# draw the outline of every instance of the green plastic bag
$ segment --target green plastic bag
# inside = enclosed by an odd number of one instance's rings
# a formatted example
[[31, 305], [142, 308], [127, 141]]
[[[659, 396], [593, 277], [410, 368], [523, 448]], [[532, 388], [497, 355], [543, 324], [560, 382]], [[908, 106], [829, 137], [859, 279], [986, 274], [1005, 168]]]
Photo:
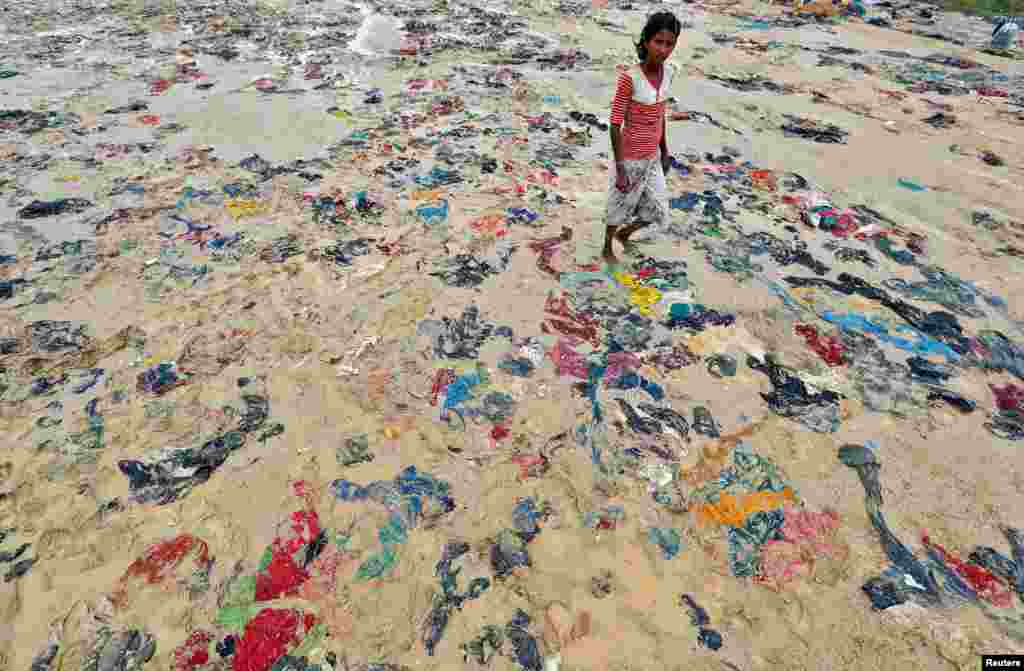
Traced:
[[239, 633], [243, 632], [247, 623], [262, 609], [262, 605], [252, 603], [245, 605], [224, 607], [219, 610], [216, 617], [216, 623], [228, 630]]
[[321, 623], [315, 625], [304, 638], [299, 646], [288, 654], [294, 657], [308, 657], [321, 643], [327, 635], [327, 628], [325, 624]]
[[372, 556], [363, 563], [357, 571], [356, 579], [362, 581], [373, 579], [380, 578], [387, 574], [392, 570], [398, 559], [397, 555], [392, 548], [387, 548], [381, 552]]
[[385, 548], [397, 545], [404, 544], [408, 538], [408, 533], [401, 519], [398, 515], [392, 515], [386, 524], [379, 529], [378, 536], [381, 543]]

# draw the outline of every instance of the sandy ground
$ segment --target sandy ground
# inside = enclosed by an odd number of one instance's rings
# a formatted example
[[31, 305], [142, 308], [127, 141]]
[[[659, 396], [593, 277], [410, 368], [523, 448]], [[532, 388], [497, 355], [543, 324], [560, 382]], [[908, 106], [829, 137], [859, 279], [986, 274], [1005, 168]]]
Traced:
[[[530, 146], [549, 138], [528, 130], [526, 115], [581, 110], [605, 117], [616, 65], [630, 60], [629, 38], [597, 25], [594, 16], [611, 17], [636, 34], [647, 10], [589, 12], [582, 17], [513, 5], [533, 30], [594, 56], [590, 66], [561, 72], [521, 66], [522, 82], [498, 95], [459, 93], [455, 67], [487, 60], [471, 50], [397, 62], [380, 54], [395, 48], [394, 19], [351, 17], [337, 62], [349, 81], [335, 92], [312, 94], [299, 66], [286, 81], [307, 93], [270, 95], [245, 87], [280, 63], [191, 56], [217, 86], [206, 90], [182, 84], [149, 96], [149, 82], [184, 58], [189, 34], [167, 17], [171, 4], [133, 18], [147, 47], [136, 55], [112, 52], [97, 43], [77, 51], [143, 71], [130, 79], [75, 65], [34, 68], [11, 51], [6, 58], [22, 74], [0, 82], [2, 109], [59, 109], [79, 115], [85, 135], [54, 127], [28, 137], [6, 131], [2, 231], [6, 252], [19, 256], [4, 278], [34, 277], [60, 299], [36, 304], [20, 293], [3, 305], [2, 334], [24, 340], [25, 327], [41, 320], [81, 321], [90, 329], [89, 357], [19, 349], [4, 356], [0, 528], [10, 529], [3, 550], [30, 542], [31, 570], [0, 585], [0, 669], [27, 669], [52, 640], [60, 652], [44, 669], [126, 669], [88, 659], [99, 629], [145, 631], [157, 642], [146, 668], [266, 670], [214, 652], [214, 644], [232, 632], [217, 621], [233, 578], [257, 572], [263, 550], [288, 534], [294, 511], [315, 511], [323, 528], [349, 532], [348, 546], [317, 558], [304, 587], [259, 605], [314, 614], [329, 634], [301, 649], [310, 662], [342, 669], [378, 661], [422, 669], [474, 668], [461, 649], [487, 625], [506, 626], [518, 608], [528, 613], [547, 669], [975, 669], [983, 652], [1024, 652], [1024, 642], [972, 604], [902, 605], [876, 612], [860, 587], [889, 565], [867, 516], [860, 480], [836, 458], [838, 446], [876, 441], [887, 523], [921, 557], [921, 533], [965, 558], [976, 545], [1008, 551], [1000, 527], [1024, 525], [1024, 484], [1017, 445], [985, 430], [995, 404], [988, 385], [1013, 382], [1011, 375], [965, 367], [950, 387], [979, 404], [971, 415], [926, 402], [901, 416], [870, 410], [852, 387], [851, 367], [827, 368], [792, 330], [797, 321], [832, 330], [812, 313], [790, 315], [765, 283], [806, 269], [777, 267], [762, 255], [763, 272], [746, 282], [709, 264], [701, 239], [651, 230], [646, 254], [685, 261], [693, 298], [737, 317], [734, 325], [669, 335], [700, 357], [728, 353], [741, 360], [736, 376], [717, 379], [702, 362], [672, 371], [645, 364], [638, 371], [665, 388], [665, 404], [689, 418], [695, 405], [708, 407], [723, 430], [719, 439], [691, 434], [669, 460], [643, 459], [675, 468], [672, 486], [688, 505], [662, 506], [635, 465], [616, 477], [602, 479], [574, 431], [592, 418], [592, 406], [550, 362], [558, 338], [541, 330], [547, 296], [572, 288], [570, 277], [598, 262], [606, 184], [607, 135], [599, 130], [547, 189], [565, 202], [541, 206], [514, 190], [532, 172]], [[817, 55], [796, 47], [850, 46], [867, 65], [880, 49], [966, 57], [1005, 73], [1017, 93], [1022, 68], [1011, 60], [855, 21], [799, 29], [747, 30], [731, 13], [778, 14], [780, 7], [694, 4], [677, 8], [690, 22], [675, 52], [677, 109], [703, 112], [743, 134], [680, 119], [668, 127], [672, 153], [697, 155], [690, 174], [669, 176], [672, 194], [717, 189], [701, 156], [728, 147], [760, 169], [802, 175], [839, 206], [866, 204], [926, 241], [927, 261], [1005, 299], [1008, 308], [961, 321], [970, 336], [991, 328], [1019, 338], [1019, 258], [996, 250], [1017, 244], [1024, 213], [1021, 116], [1002, 98], [911, 93], [881, 75], [815, 65]], [[726, 529], [702, 519], [697, 492], [730, 464], [740, 446], [775, 463], [807, 512], [834, 511], [838, 523], [818, 549], [797, 549], [802, 573], [782, 586], [733, 575]], [[483, 319], [539, 342], [548, 357], [529, 378], [511, 376], [497, 364], [523, 343], [493, 336], [478, 352], [495, 389], [517, 401], [504, 438], [493, 438], [494, 421], [443, 422], [429, 395], [439, 369], [469, 370], [472, 361], [440, 361], [421, 326], [424, 321], [458, 316], [473, 303]], [[255, 152], [274, 165], [318, 155], [359, 128], [375, 128], [370, 145], [325, 154], [316, 183], [283, 174], [258, 185], [258, 211], [235, 218], [223, 204], [188, 203], [180, 211], [225, 233], [244, 231], [257, 251], [287, 232], [298, 236], [304, 252], [276, 264], [250, 254], [236, 264], [219, 260], [186, 239], [159, 236], [185, 188], [211, 189], [253, 178], [237, 162]], [[195, 447], [234, 426], [222, 408], [246, 393], [262, 394], [285, 433], [259, 443], [254, 437], [186, 495], [164, 506], [134, 502], [118, 463], [163, 448]], [[359, 580], [357, 569], [379, 546], [376, 529], [388, 519], [380, 506], [338, 501], [330, 483], [390, 480], [409, 464], [450, 483], [455, 510], [409, 531], [394, 569], [379, 579]], [[372, 171], [397, 156], [422, 159], [414, 174], [428, 173], [435, 147], [413, 139], [465, 125], [502, 127], [528, 143], [499, 142], [499, 133], [457, 144], [498, 158], [494, 175], [463, 165], [467, 180], [429, 197], [414, 183], [395, 188]], [[761, 396], [771, 385], [744, 360], [767, 350], [805, 377], [847, 392], [838, 431], [822, 434], [772, 413]], [[478, 117], [434, 113], [414, 129], [380, 130], [381, 112], [358, 107], [369, 87], [391, 96], [416, 78], [447, 80]], [[916, 271], [881, 257], [873, 269], [833, 260], [826, 233], [799, 224], [798, 209], [781, 203], [781, 192], [769, 194], [777, 218], [741, 208], [728, 230], [781, 232], [785, 222], [835, 272], [919, 281]], [[454, 611], [433, 657], [424, 652], [423, 629], [439, 586], [434, 567], [451, 540], [468, 542], [458, 589], [480, 576], [492, 580], [488, 591]], [[549, 503], [550, 513], [528, 547], [531, 565], [494, 579], [489, 550], [524, 496]], [[213, 560], [204, 590], [193, 586], [191, 556], [157, 579], [122, 578], [147, 548], [183, 533], [201, 538]], [[435, 261], [458, 252], [488, 255], [502, 239], [518, 245], [506, 268], [473, 288], [452, 288], [427, 274]], [[379, 223], [357, 218], [341, 233], [312, 222], [311, 200], [368, 189], [382, 206]], [[32, 254], [47, 243], [85, 238], [96, 242], [97, 264], [84, 274], [42, 269]], [[30, 201], [79, 196], [128, 214], [100, 227], [94, 214], [27, 220], [17, 214]], [[95, 150], [95, 143], [151, 142], [155, 131], [138, 114], [184, 125], [152, 154], [86, 164], [71, 158]], [[783, 113], [808, 116], [850, 131], [846, 145], [831, 145], [784, 137], [779, 129]], [[311, 252], [337, 240], [363, 236], [398, 244], [396, 254], [374, 248], [345, 268]], [[187, 383], [156, 397], [135, 386], [141, 371], [166, 360], [194, 374]], [[24, 394], [32, 380], [96, 367], [106, 371], [101, 383], [81, 395], [64, 383], [45, 395]], [[707, 78], [712, 73], [753, 73], [795, 88], [790, 94], [736, 92]], [[601, 391], [611, 452], [642, 444], [607, 391]], [[212, 270], [197, 286], [158, 277], [171, 249]], [[86, 403], [99, 398], [103, 444], [86, 458], [62, 441], [89, 428]], [[542, 213], [535, 226], [508, 225], [501, 239], [470, 224], [524, 206]], [[717, 652], [700, 643], [680, 595], [693, 595], [725, 642]], [[529, 241], [558, 236], [565, 226], [573, 233], [552, 259], [562, 281], [539, 269]], [[345, 466], [336, 454], [347, 438], [366, 433], [373, 461]], [[679, 556], [667, 560], [647, 536], [651, 527], [676, 529], [682, 540]], [[414, 207], [447, 197], [448, 221], [432, 227], [416, 219]], [[803, 293], [799, 298], [882, 315], [870, 300]], [[174, 653], [194, 631], [210, 631], [209, 660]], [[588, 528], [584, 517], [617, 504], [626, 514], [613, 528]], [[715, 31], [787, 47], [757, 51], [713, 42]], [[141, 98], [149, 108], [113, 125], [103, 111]], [[923, 123], [941, 97], [957, 126], [938, 130]], [[15, 169], [13, 156], [52, 155], [41, 171]], [[516, 458], [548, 457], [547, 470], [524, 477]], [[118, 174], [144, 187], [138, 194], [107, 195]], [[53, 14], [39, 16], [38, 33], [71, 28]], [[519, 669], [508, 642], [489, 667]], [[992, 230], [971, 223], [980, 209], [1004, 223]], [[1006, 160], [995, 168], [977, 158], [987, 148]], [[332, 106], [358, 111], [349, 120], [327, 113]], [[900, 177], [928, 186], [922, 193], [899, 186]], [[299, 15], [322, 3], [280, 6]], [[692, 225], [698, 215], [676, 211], [674, 221]], [[145, 334], [144, 341], [120, 337], [128, 326]], [[63, 419], [52, 435], [39, 419]]]

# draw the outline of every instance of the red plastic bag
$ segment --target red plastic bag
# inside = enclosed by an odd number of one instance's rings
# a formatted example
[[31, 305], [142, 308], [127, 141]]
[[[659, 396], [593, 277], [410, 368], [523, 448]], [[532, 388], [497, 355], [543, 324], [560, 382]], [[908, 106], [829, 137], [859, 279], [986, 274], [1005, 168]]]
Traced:
[[302, 638], [314, 625], [316, 621], [312, 614], [301, 615], [298, 611], [289, 609], [272, 609], [268, 608], [261, 611], [247, 623], [242, 637], [237, 646], [233, 661], [233, 671], [268, 671], [278, 659], [286, 653], [291, 646], [300, 642]]
[[174, 670], [179, 671], [191, 671], [208, 663], [210, 659], [209, 647], [214, 638], [211, 633], [201, 630], [194, 630], [185, 641], [174, 650]]

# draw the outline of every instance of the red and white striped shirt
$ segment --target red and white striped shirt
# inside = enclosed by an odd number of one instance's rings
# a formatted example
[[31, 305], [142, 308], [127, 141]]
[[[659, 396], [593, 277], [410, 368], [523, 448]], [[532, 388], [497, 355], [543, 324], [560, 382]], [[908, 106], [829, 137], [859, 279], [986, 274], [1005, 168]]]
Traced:
[[663, 134], [668, 93], [674, 74], [674, 65], [666, 63], [663, 68], [662, 81], [656, 90], [639, 65], [635, 65], [620, 74], [612, 104], [612, 110], [609, 120], [612, 125], [621, 125], [622, 155], [623, 160], [649, 159], [657, 154]]

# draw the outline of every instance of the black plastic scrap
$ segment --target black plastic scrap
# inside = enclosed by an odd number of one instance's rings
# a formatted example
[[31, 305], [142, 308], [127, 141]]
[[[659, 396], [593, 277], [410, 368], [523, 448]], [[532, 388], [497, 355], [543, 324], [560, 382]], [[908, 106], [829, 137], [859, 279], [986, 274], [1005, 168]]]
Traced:
[[848, 132], [834, 125], [822, 123], [789, 115], [785, 115], [788, 121], [780, 126], [786, 137], [798, 137], [814, 141], [819, 143], [846, 144]]
[[720, 312], [713, 309], [698, 306], [684, 317], [671, 316], [663, 323], [666, 327], [673, 330], [685, 328], [701, 332], [709, 326], [731, 326], [735, 321], [735, 315]]
[[591, 578], [591, 594], [598, 599], [602, 599], [612, 594], [614, 590], [614, 575], [609, 571], [604, 571], [599, 574]]
[[81, 120], [75, 114], [65, 114], [55, 111], [41, 111], [14, 109], [16, 110], [0, 110], [0, 129], [15, 131], [28, 135], [36, 133], [46, 129], [60, 126], [64, 121], [63, 116], [67, 122], [77, 123]]
[[457, 254], [444, 260], [439, 270], [428, 273], [442, 280], [446, 285], [463, 288], [470, 288], [478, 286], [491, 276], [498, 274], [506, 268], [512, 254], [500, 255], [494, 259], [479, 259], [470, 254]]
[[480, 635], [464, 644], [463, 643], [464, 662], [468, 662], [471, 658], [480, 665], [485, 665], [489, 664], [494, 655], [501, 651], [504, 643], [504, 634], [500, 627], [492, 625], [484, 625]]
[[680, 603], [690, 610], [690, 616], [691, 624], [698, 628], [698, 641], [700, 645], [716, 651], [720, 649], [722, 645], [722, 637], [719, 632], [709, 627], [710, 623], [710, 619], [705, 609], [698, 605], [694, 599], [688, 594], [683, 594], [680, 599]]
[[991, 151], [985, 149], [979, 156], [985, 164], [995, 167], [1000, 167], [1005, 165], [1005, 160], [998, 155]]
[[944, 128], [948, 128], [956, 125], [956, 117], [953, 115], [949, 115], [939, 112], [922, 120], [923, 122], [928, 124], [937, 129]]
[[128, 478], [131, 498], [138, 503], [168, 504], [184, 496], [196, 485], [206, 482], [231, 454], [245, 445], [245, 435], [237, 431], [232, 431], [210, 440], [197, 449], [187, 449], [176, 451], [157, 461], [148, 463], [136, 460], [122, 460], [118, 462], [119, 469]]
[[468, 552], [470, 548], [469, 543], [459, 542], [447, 542], [441, 558], [435, 568], [435, 574], [440, 580], [442, 592], [434, 595], [434, 602], [424, 627], [423, 642], [428, 656], [433, 656], [435, 648], [442, 638], [453, 611], [461, 610], [466, 601], [476, 599], [490, 587], [490, 581], [486, 578], [475, 578], [465, 593], [459, 593], [457, 589], [457, 577], [460, 569], [452, 569], [452, 562]]
[[571, 111], [569, 115], [571, 119], [579, 123], [583, 123], [594, 127], [602, 131], [607, 131], [609, 126], [605, 123], [600, 121], [596, 115], [592, 113], [585, 113], [577, 111]]
[[[89, 650], [83, 651], [83, 667], [99, 671], [138, 671], [154, 657], [157, 645], [156, 639], [145, 631], [134, 629], [112, 632], [104, 625], [91, 643]], [[31, 671], [53, 671], [55, 661], [62, 658], [60, 641], [52, 639], [45, 648], [35, 656], [31, 664]]]
[[31, 663], [30, 671], [49, 671], [60, 650], [60, 643], [51, 640], [34, 658]]
[[950, 365], [933, 362], [918, 356], [914, 356], [907, 359], [906, 363], [910, 369], [909, 375], [912, 380], [922, 383], [936, 385], [944, 383], [951, 377], [956, 375], [956, 369]]
[[1006, 409], [993, 414], [989, 421], [985, 423], [985, 428], [998, 437], [1008, 440], [1016, 441], [1024, 439], [1024, 415], [1019, 410], [1013, 409]]
[[977, 405], [975, 401], [968, 399], [957, 393], [947, 389], [939, 388], [933, 388], [928, 395], [928, 400], [931, 401], [943, 402], [965, 414], [971, 413], [976, 409]]
[[269, 246], [261, 250], [259, 257], [262, 261], [281, 263], [291, 257], [301, 254], [303, 252], [298, 236], [291, 234], [277, 238], [271, 242]]
[[818, 275], [826, 275], [830, 270], [826, 265], [814, 258], [807, 250], [807, 243], [800, 240], [796, 240], [788, 243], [767, 232], [759, 232], [744, 236], [744, 243], [748, 248], [752, 256], [758, 256], [767, 253], [779, 265], [783, 267], [794, 264], [804, 266]]
[[283, 174], [289, 172], [287, 168], [279, 167], [275, 168], [267, 161], [256, 154], [254, 154], [241, 160], [238, 166], [261, 177], [261, 181], [266, 181], [279, 174]]
[[1020, 597], [1024, 599], [1024, 531], [1005, 526], [1001, 529], [1011, 547], [1011, 558], [1006, 557], [994, 549], [986, 546], [978, 546], [969, 556], [969, 560], [985, 568], [998, 577], [1008, 582], [1015, 590]]
[[[237, 429], [227, 432], [207, 441], [198, 448], [190, 448], [168, 451], [154, 461], [124, 460], [118, 461], [118, 467], [129, 480], [129, 489], [132, 500], [141, 503], [167, 504], [186, 496], [194, 487], [207, 481], [218, 468], [225, 463], [230, 455], [244, 446], [248, 435], [264, 427], [269, 411], [269, 402], [265, 397], [254, 394], [246, 394], [241, 397], [246, 409], [240, 413]], [[258, 438], [260, 442], [284, 432], [284, 425], [275, 423], [266, 428]]]
[[672, 347], [662, 347], [651, 350], [641, 355], [644, 362], [669, 371], [677, 370], [696, 363], [699, 359], [696, 355], [689, 350], [683, 343]]
[[808, 408], [824, 405], [837, 405], [843, 397], [838, 393], [827, 390], [811, 393], [803, 381], [776, 363], [772, 355], [767, 355], [763, 363], [753, 356], [748, 356], [748, 366], [767, 375], [774, 391], [760, 394], [774, 413], [784, 417], [795, 417], [804, 413]]
[[965, 414], [973, 412], [976, 408], [976, 403], [951, 390], [939, 386], [957, 374], [957, 370], [952, 365], [933, 362], [920, 356], [914, 356], [907, 359], [906, 363], [909, 368], [908, 377], [913, 381], [925, 385], [929, 388], [928, 400], [945, 403]]
[[[927, 561], [918, 560], [911, 550], [900, 541], [888, 527], [881, 510], [883, 500], [879, 477], [881, 466], [874, 453], [868, 448], [857, 445], [845, 445], [839, 449], [838, 456], [840, 461], [857, 472], [865, 491], [865, 507], [869, 518], [879, 537], [883, 550], [893, 565], [889, 570], [867, 582], [862, 588], [877, 611], [913, 600], [925, 606], [933, 606], [954, 601], [978, 603], [980, 594], [947, 564], [942, 555], [929, 546]], [[1009, 527], [1001, 527], [1011, 549], [1011, 557], [1006, 557], [990, 547], [977, 547], [969, 556], [969, 562], [987, 570], [1010, 585], [1020, 598], [1024, 600], [1024, 536], [1020, 530]]]
[[[22, 559], [22, 557], [31, 545], [30, 543], [23, 543], [15, 549], [11, 551], [0, 551], [0, 563], [7, 563], [11, 564], [4, 573], [4, 582], [10, 582], [25, 575], [36, 562], [38, 558], [34, 557]], [[14, 529], [0, 529], [0, 545], [4, 542], [8, 536], [14, 532]]]
[[912, 587], [896, 576], [885, 575], [872, 578], [862, 588], [878, 611], [907, 601], [914, 595], [926, 605], [936, 605], [942, 602], [940, 588], [934, 576], [896, 536], [888, 527], [881, 510], [883, 501], [879, 476], [881, 466], [874, 453], [867, 447], [855, 445], [843, 445], [838, 452], [838, 457], [841, 462], [857, 472], [865, 492], [865, 505], [868, 516], [879, 537], [884, 552], [895, 567], [913, 579], [917, 586]]
[[140, 101], [137, 101], [121, 106], [109, 109], [105, 111], [105, 114], [125, 114], [129, 113], [147, 111], [149, 108], [147, 103]]
[[649, 435], [662, 434], [662, 426], [660, 422], [655, 419], [646, 418], [641, 415], [624, 399], [616, 399], [623, 411], [627, 419], [627, 424], [633, 432]]
[[987, 330], [982, 330], [977, 333], [977, 338], [983, 346], [985, 351], [984, 357], [972, 351], [968, 357], [972, 364], [983, 369], [992, 371], [1007, 372], [1014, 375], [1020, 379], [1024, 380], [1024, 347], [1011, 340], [1004, 334], [997, 331]]
[[19, 292], [30, 285], [32, 281], [27, 281], [21, 278], [15, 278], [13, 279], [0, 281], [0, 300], [7, 300], [14, 297]]
[[326, 547], [328, 542], [326, 530], [322, 530], [315, 539], [306, 546], [305, 555], [303, 559], [303, 568], [307, 567], [317, 559]]
[[359, 238], [346, 241], [340, 241], [333, 245], [329, 246], [322, 251], [322, 256], [333, 261], [338, 265], [349, 266], [353, 264], [355, 257], [365, 256], [370, 253], [370, 244], [376, 240], [369, 238]]
[[877, 302], [895, 312], [914, 328], [946, 344], [957, 354], [964, 355], [970, 351], [970, 346], [955, 315], [944, 311], [927, 312], [900, 299], [894, 298], [887, 292], [858, 277], [842, 272], [835, 281], [819, 278], [787, 276], [783, 280], [792, 287], [823, 287], [847, 295], [858, 295]]
[[55, 216], [63, 214], [78, 214], [94, 206], [92, 202], [82, 198], [64, 198], [51, 201], [43, 201], [35, 200], [18, 211], [18, 217], [22, 219], [34, 219]]
[[836, 259], [842, 262], [848, 263], [855, 262], [859, 262], [869, 267], [874, 267], [877, 265], [875, 261], [867, 250], [857, 248], [837, 246], [832, 251]]
[[540, 531], [537, 521], [545, 517], [546, 511], [538, 508], [533, 498], [523, 498], [518, 502], [513, 512], [513, 529], [505, 529], [499, 532], [491, 549], [491, 565], [496, 577], [500, 578], [510, 574], [514, 568], [532, 566], [526, 547]]
[[463, 359], [477, 359], [483, 342], [492, 336], [512, 337], [513, 333], [508, 327], [497, 327], [492, 323], [481, 320], [479, 308], [474, 305], [465, 307], [460, 318], [443, 317], [441, 321], [423, 320], [418, 327], [418, 334], [432, 337], [434, 341], [435, 357], [440, 358]]
[[79, 324], [77, 325], [69, 321], [59, 321], [41, 320], [28, 325], [26, 330], [33, 349], [38, 352], [56, 353], [68, 350], [81, 350], [89, 344], [89, 339], [85, 325]]
[[735, 77], [731, 76], [707, 75], [706, 77], [709, 81], [713, 81], [722, 85], [728, 88], [744, 92], [767, 92], [779, 94], [788, 94], [796, 91], [791, 85], [781, 84], [769, 79], [756, 75]]
[[337, 449], [336, 454], [338, 463], [344, 466], [352, 466], [373, 461], [375, 457], [369, 449], [368, 434], [361, 434], [354, 436], [345, 438], [341, 446]]
[[687, 439], [689, 434], [690, 426], [686, 419], [681, 415], [671, 408], [658, 406], [648, 403], [639, 403], [638, 406], [640, 410], [656, 420], [662, 423], [679, 434], [682, 439]]
[[530, 617], [522, 610], [517, 610], [512, 620], [506, 625], [505, 634], [512, 645], [515, 658], [521, 667], [527, 671], [543, 671], [544, 665], [539, 650], [539, 646], [536, 639], [527, 629], [531, 621]]
[[[96, 671], [136, 671], [152, 659], [156, 651], [157, 645], [156, 639], [146, 631], [135, 629], [129, 629], [113, 634], [101, 648], [98, 644], [94, 654], [97, 660]], [[98, 637], [97, 643], [104, 641], [103, 637]]]
[[704, 406], [697, 406], [693, 408], [693, 428], [696, 433], [711, 438], [720, 438], [720, 427], [708, 408]]
[[287, 654], [285, 654], [276, 661], [272, 666], [270, 671], [321, 671], [321, 666], [310, 662], [306, 657], [297, 657]]

